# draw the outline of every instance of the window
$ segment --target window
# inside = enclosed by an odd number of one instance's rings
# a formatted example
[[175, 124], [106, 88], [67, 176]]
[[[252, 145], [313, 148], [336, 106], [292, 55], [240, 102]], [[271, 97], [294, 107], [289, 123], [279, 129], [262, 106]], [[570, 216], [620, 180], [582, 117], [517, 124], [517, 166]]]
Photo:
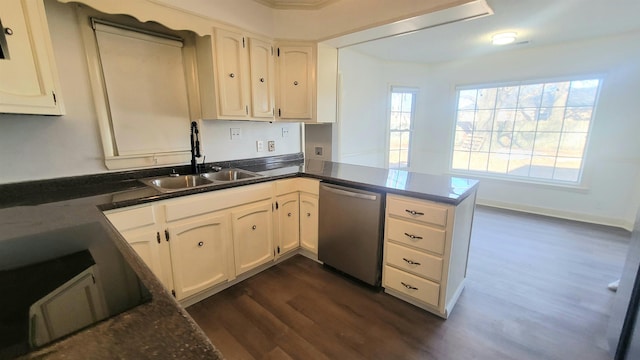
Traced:
[[452, 170], [459, 170], [482, 173], [512, 178], [524, 178], [537, 181], [578, 184], [581, 179], [585, 150], [601, 81], [596, 79], [520, 84], [506, 86], [467, 88], [458, 90], [456, 126], [451, 166]]
[[195, 104], [192, 100], [196, 98], [195, 85], [187, 75], [195, 73], [195, 38], [193, 33], [182, 31], [174, 31], [154, 23], [141, 23], [132, 18], [116, 15], [102, 14], [89, 8], [83, 7], [77, 9], [85, 24], [80, 28], [89, 67], [89, 74], [107, 169], [125, 169], [187, 163], [190, 158], [188, 131]]
[[409, 167], [409, 159], [412, 125], [415, 114], [415, 104], [417, 89], [397, 88], [392, 86], [391, 93], [391, 101], [388, 156], [388, 167], [393, 168], [400, 169]]

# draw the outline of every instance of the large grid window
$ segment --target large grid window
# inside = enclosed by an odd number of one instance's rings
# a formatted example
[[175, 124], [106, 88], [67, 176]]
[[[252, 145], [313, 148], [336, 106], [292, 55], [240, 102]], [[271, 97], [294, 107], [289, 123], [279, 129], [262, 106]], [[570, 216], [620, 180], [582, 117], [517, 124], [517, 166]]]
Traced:
[[417, 89], [397, 88], [391, 88], [391, 102], [389, 136], [388, 163], [388, 167], [392, 169], [404, 169], [409, 167], [409, 160], [412, 125], [415, 112], [415, 104]]
[[579, 80], [459, 89], [455, 136], [451, 166], [453, 170], [487, 173], [493, 175], [524, 178], [538, 181], [568, 183], [580, 183], [586, 145], [598, 95], [600, 79]]

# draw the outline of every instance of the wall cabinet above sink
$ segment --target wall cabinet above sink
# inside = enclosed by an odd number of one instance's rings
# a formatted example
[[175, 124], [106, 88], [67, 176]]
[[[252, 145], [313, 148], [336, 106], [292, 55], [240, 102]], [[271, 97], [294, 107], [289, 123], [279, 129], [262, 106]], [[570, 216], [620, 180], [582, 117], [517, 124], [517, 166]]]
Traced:
[[197, 42], [198, 72], [202, 115], [203, 119], [236, 120], [259, 120], [274, 121], [274, 53], [272, 44], [269, 40], [245, 35], [241, 33], [222, 29], [215, 29], [213, 35], [198, 38]]

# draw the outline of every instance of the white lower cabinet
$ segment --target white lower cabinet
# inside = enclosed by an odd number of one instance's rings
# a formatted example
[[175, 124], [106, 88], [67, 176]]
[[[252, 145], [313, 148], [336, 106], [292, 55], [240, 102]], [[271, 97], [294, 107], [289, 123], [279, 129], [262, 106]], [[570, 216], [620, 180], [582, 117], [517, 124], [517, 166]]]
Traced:
[[227, 262], [228, 240], [231, 236], [230, 219], [227, 213], [217, 212], [192, 219], [178, 221], [167, 226], [171, 256], [172, 271], [176, 298], [181, 299], [188, 297], [228, 280], [229, 274]]
[[232, 211], [233, 242], [234, 250], [236, 276], [253, 269], [274, 259], [272, 216], [272, 204], [269, 200], [237, 208]]
[[105, 214], [115, 227], [167, 289], [184, 304], [196, 302], [254, 274], [258, 270], [276, 262], [279, 257], [286, 254], [293, 254], [302, 247], [306, 252], [300, 252], [312, 258], [317, 252], [318, 204], [318, 180], [298, 178], [243, 186], [160, 201], [156, 203], [109, 211]]
[[312, 253], [317, 255], [318, 245], [318, 195], [316, 194], [301, 192], [300, 195], [300, 246], [304, 249]]
[[277, 212], [278, 230], [279, 244], [276, 246], [277, 250], [277, 254], [284, 254], [297, 249], [300, 245], [300, 231], [301, 225], [299, 196], [298, 191], [277, 197], [276, 201], [277, 205]]
[[173, 278], [171, 273], [169, 248], [165, 241], [165, 235], [161, 222], [153, 205], [142, 206], [112, 211], [106, 213], [107, 217], [121, 234], [138, 255], [168, 290], [173, 288]]
[[472, 218], [475, 205], [475, 192], [456, 206], [395, 195], [387, 195], [385, 222], [385, 230], [383, 272], [382, 284], [386, 292], [444, 318], [448, 317], [463, 289], [466, 272]]

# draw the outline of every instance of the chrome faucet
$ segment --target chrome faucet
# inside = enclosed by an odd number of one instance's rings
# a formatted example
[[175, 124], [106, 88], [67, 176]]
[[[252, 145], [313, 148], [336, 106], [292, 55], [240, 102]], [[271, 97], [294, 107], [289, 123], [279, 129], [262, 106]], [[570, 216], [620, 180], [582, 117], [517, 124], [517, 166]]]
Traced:
[[198, 126], [196, 121], [192, 121], [191, 124], [190, 143], [191, 141], [191, 174], [198, 174], [198, 165], [196, 159], [197, 158], [201, 157], [200, 148], [199, 133]]

